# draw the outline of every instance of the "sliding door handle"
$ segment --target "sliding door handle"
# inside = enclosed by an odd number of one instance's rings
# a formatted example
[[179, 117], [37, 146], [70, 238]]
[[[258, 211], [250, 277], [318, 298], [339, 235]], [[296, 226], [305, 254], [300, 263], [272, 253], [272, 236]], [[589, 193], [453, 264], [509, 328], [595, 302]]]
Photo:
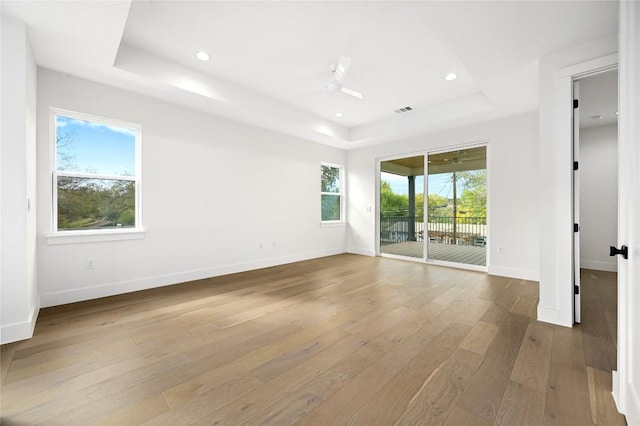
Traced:
[[610, 246], [610, 256], [614, 256], [616, 255], [623, 254], [622, 255], [624, 259], [628, 259], [628, 247], [624, 245], [622, 245], [620, 249], [617, 248], [613, 246]]

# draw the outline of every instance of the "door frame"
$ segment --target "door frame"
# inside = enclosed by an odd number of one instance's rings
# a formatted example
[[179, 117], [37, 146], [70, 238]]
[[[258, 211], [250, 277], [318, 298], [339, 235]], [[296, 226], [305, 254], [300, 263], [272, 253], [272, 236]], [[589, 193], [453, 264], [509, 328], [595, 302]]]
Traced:
[[[635, 191], [640, 185], [640, 176], [637, 170], [637, 164], [629, 170], [625, 169], [625, 159], [640, 161], [640, 150], [635, 139], [640, 135], [640, 124], [637, 119], [640, 114], [640, 102], [638, 98], [640, 91], [640, 57], [640, 4], [636, 2], [619, 2], [619, 51], [622, 64], [618, 60], [618, 54], [610, 55], [560, 70], [556, 76], [556, 141], [571, 141], [572, 81], [595, 70], [617, 66], [619, 71], [619, 101], [620, 113], [618, 127], [619, 191], [625, 191], [628, 187]], [[640, 212], [638, 206], [619, 205], [618, 242], [629, 246], [630, 261], [618, 260], [618, 320], [617, 371], [612, 371], [612, 394], [618, 410], [626, 416], [628, 424], [640, 424], [640, 384], [632, 382], [638, 378], [637, 366], [633, 361], [638, 358], [640, 331], [634, 321], [635, 304], [640, 296], [637, 287], [640, 276], [639, 240], [639, 231], [632, 226], [631, 220], [636, 220]], [[554, 323], [571, 326], [565, 322], [572, 313], [573, 287], [571, 280], [560, 280], [558, 290], [559, 311], [555, 317], [544, 311], [547, 320], [555, 319]], [[567, 219], [566, 224], [566, 237], [572, 230]], [[560, 272], [559, 277], [567, 276]], [[569, 151], [562, 148], [562, 153]], [[560, 193], [566, 193], [564, 188]]]
[[618, 243], [629, 246], [629, 260], [618, 259], [618, 332], [617, 371], [613, 371], [613, 385], [612, 393], [618, 409], [626, 418], [629, 425], [640, 424], [640, 374], [637, 361], [640, 356], [640, 326], [637, 322], [637, 304], [640, 298], [640, 230], [636, 224], [640, 213], [638, 189], [640, 185], [640, 174], [637, 168], [637, 163], [640, 159], [640, 148], [638, 144], [640, 137], [640, 99], [640, 53], [640, 4], [636, 2], [619, 2], [619, 51], [620, 55], [619, 74], [619, 110], [618, 135], [619, 191], [628, 195], [620, 197], [623, 201], [619, 206]]
[[[572, 191], [573, 197], [572, 214], [574, 225], [573, 245], [572, 246], [573, 254], [572, 258], [573, 266], [572, 270], [574, 290], [573, 310], [574, 318], [574, 323], [581, 323], [581, 296], [580, 267], [580, 242], [581, 238], [580, 231], [580, 171], [579, 167], [574, 167], [572, 178]], [[573, 131], [572, 136], [572, 156], [573, 164], [579, 164], [580, 159], [579, 155], [580, 149], [580, 105], [579, 78], [572, 81], [573, 88], [572, 97], [574, 101], [572, 120]]]
[[[555, 265], [553, 287], [543, 289], [541, 284], [541, 301], [538, 307], [538, 320], [568, 327], [573, 327], [574, 310], [573, 265], [574, 252], [573, 247], [574, 234], [573, 229], [573, 169], [572, 165], [573, 149], [573, 81], [583, 77], [616, 68], [618, 64], [618, 54], [609, 55], [560, 69], [555, 75], [555, 108], [553, 138], [557, 142], [554, 163], [562, 167], [555, 167], [556, 176], [554, 182], [557, 191], [555, 195], [556, 205], [554, 214], [554, 237], [552, 242], [558, 255], [557, 265]], [[542, 291], [547, 289], [545, 297], [550, 298], [555, 306], [542, 306]], [[547, 242], [541, 240], [541, 248]]]
[[[380, 220], [381, 216], [380, 205], [381, 173], [381, 163], [387, 161], [396, 160], [409, 157], [425, 156], [424, 151], [416, 151], [412, 152], [376, 158], [376, 166], [375, 189], [376, 192], [375, 197], [375, 255], [379, 257], [386, 257], [419, 262], [424, 262], [424, 257], [426, 253], [423, 252], [423, 258], [421, 259], [402, 256], [398, 256], [381, 253], [380, 238]], [[426, 185], [424, 189], [426, 190]]]
[[[490, 263], [490, 251], [491, 238], [489, 238], [490, 232], [490, 181], [489, 160], [490, 144], [488, 140], [483, 140], [461, 145], [457, 145], [449, 147], [444, 147], [425, 151], [424, 161], [425, 173], [424, 177], [425, 181], [424, 187], [426, 194], [425, 201], [428, 200], [428, 159], [429, 155], [449, 152], [458, 150], [485, 147], [486, 165], [486, 184], [487, 190], [486, 213], [486, 233], [487, 241], [485, 245], [486, 258], [485, 265], [482, 266], [431, 259], [428, 256], [428, 235], [425, 235], [425, 245], [424, 254], [426, 263], [483, 272], [488, 272]], [[424, 213], [425, 217], [424, 220], [427, 224], [428, 208], [424, 208]]]
[[[476, 141], [435, 148], [425, 148], [424, 150], [380, 157], [376, 158], [375, 203], [375, 255], [381, 257], [385, 257], [443, 266], [483, 272], [488, 272], [490, 263], [490, 246], [491, 242], [490, 233], [490, 166], [490, 141], [486, 139]], [[484, 146], [486, 150], [487, 178], [487, 222], [486, 226], [487, 242], [485, 246], [486, 252], [486, 265], [482, 266], [434, 260], [428, 258], [427, 236], [424, 240], [423, 258], [415, 258], [381, 253], [380, 238], [380, 211], [381, 163], [387, 161], [395, 160], [409, 157], [424, 156], [424, 173], [423, 177], [424, 181], [425, 200], [428, 200], [428, 155], [464, 149], [481, 147]], [[424, 221], [427, 222], [428, 209], [424, 209]]]

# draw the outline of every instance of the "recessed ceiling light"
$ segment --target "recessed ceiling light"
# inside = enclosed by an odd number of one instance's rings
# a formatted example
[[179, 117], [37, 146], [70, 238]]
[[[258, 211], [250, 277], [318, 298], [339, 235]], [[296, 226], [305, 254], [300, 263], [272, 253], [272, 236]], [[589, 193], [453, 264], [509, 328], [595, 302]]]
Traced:
[[616, 115], [619, 115], [619, 111], [616, 111]]
[[447, 81], [452, 81], [458, 78], [457, 74], [451, 72], [447, 74], [446, 74], [444, 78]]
[[340, 118], [344, 116], [344, 113], [342, 112], [336, 112], [335, 115], [336, 117]]
[[197, 59], [198, 59], [202, 61], [209, 61], [210, 59], [210, 55], [204, 51], [198, 51], [196, 55]]
[[596, 120], [600, 120], [604, 119], [604, 116], [602, 115], [593, 115], [595, 116], [590, 116], [591, 119]]

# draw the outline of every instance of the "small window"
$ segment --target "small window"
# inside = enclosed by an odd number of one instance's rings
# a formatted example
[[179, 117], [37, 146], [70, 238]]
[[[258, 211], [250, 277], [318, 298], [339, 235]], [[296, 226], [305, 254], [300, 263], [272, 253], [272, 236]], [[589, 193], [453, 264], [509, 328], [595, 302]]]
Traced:
[[321, 166], [321, 218], [322, 222], [339, 222], [343, 220], [343, 167], [335, 165], [323, 164]]
[[54, 159], [53, 172], [53, 232], [138, 230], [141, 228], [140, 219], [140, 125], [111, 120], [79, 113], [57, 110], [52, 110]]

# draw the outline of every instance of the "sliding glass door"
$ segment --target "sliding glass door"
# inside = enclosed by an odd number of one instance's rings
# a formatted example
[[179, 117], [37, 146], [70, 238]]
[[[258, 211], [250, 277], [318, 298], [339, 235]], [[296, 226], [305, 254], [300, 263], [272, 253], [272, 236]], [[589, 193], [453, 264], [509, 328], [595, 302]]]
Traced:
[[384, 254], [424, 259], [424, 155], [381, 162], [380, 187], [380, 252]]
[[486, 145], [382, 161], [380, 165], [380, 189], [379, 200], [380, 224], [380, 251], [382, 255], [398, 256], [442, 263], [466, 264], [481, 267], [486, 266], [487, 226], [487, 176]]
[[487, 222], [487, 189], [486, 146], [429, 154], [428, 158], [427, 243], [427, 259], [432, 260], [482, 266], [486, 266]]

